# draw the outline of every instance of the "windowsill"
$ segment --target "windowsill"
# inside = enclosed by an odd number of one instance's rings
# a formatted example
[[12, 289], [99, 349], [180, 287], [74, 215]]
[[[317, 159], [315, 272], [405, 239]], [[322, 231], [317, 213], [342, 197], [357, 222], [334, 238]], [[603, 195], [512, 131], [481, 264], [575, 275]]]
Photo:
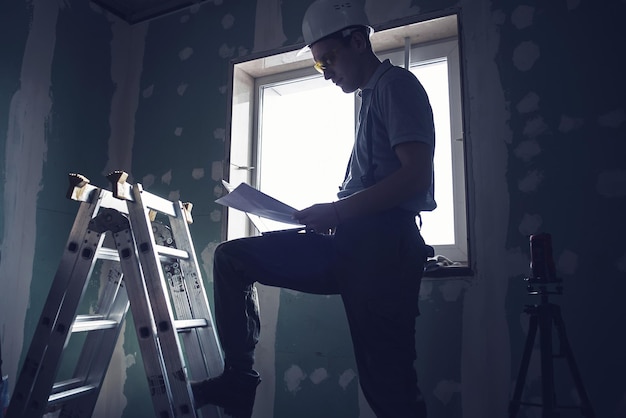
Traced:
[[445, 279], [465, 279], [471, 277], [473, 277], [474, 273], [468, 265], [461, 263], [454, 263], [450, 264], [438, 262], [437, 259], [428, 259], [423, 276], [424, 279], [434, 279], [438, 280]]

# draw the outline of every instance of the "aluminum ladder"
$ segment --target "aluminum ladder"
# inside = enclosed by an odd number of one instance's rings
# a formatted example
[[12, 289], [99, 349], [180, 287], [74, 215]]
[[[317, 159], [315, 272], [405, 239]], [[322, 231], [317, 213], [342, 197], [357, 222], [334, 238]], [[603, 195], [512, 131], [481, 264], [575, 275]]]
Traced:
[[[219, 375], [223, 369], [223, 359], [188, 226], [191, 221], [191, 204], [166, 200], [144, 190], [140, 184], [132, 185], [126, 182], [128, 174], [120, 171], [108, 175], [113, 191], [93, 187], [85, 176], [69, 174], [70, 187], [66, 196], [81, 203], [27, 354], [18, 377], [7, 413], [7, 418], [40, 417], [53, 411], [57, 417], [91, 417], [129, 307], [131, 311], [156, 417], [188, 417], [219, 418], [224, 416], [220, 408], [209, 405], [198, 411], [194, 409], [190, 381]], [[74, 340], [78, 341], [78, 350], [68, 350]]]

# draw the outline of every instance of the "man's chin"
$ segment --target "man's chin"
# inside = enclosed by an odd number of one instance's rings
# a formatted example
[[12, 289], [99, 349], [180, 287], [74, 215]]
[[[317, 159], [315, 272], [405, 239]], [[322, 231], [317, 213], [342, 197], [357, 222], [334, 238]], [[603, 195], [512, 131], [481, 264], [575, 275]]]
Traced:
[[351, 86], [341, 85], [339, 87], [341, 88], [344, 93], [352, 93], [356, 91], [358, 89]]

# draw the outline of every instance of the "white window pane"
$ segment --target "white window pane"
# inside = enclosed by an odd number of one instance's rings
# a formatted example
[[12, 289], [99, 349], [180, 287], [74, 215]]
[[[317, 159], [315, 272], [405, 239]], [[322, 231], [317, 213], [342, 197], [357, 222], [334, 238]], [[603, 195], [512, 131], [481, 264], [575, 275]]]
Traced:
[[260, 142], [259, 187], [262, 191], [298, 209], [302, 209], [316, 203], [335, 201], [338, 188], [344, 177], [354, 138], [354, 96], [343, 92], [331, 83], [319, 76], [266, 86], [262, 88], [262, 117], [260, 125]]
[[435, 171], [435, 199], [438, 207], [432, 212], [422, 212], [422, 218], [423, 224], [421, 230], [425, 241], [431, 245], [455, 245], [454, 222], [454, 209], [452, 167], [450, 110], [448, 80], [448, 67], [446, 59], [434, 62], [413, 66], [411, 70], [421, 82], [427, 93], [433, 110], [436, 138], [434, 163]]

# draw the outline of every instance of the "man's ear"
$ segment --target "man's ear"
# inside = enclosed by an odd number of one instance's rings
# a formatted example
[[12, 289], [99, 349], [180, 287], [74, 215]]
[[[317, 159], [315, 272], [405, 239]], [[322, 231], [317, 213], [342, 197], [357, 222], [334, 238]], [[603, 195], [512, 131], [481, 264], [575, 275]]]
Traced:
[[364, 33], [360, 31], [357, 31], [351, 34], [351, 43], [354, 48], [359, 51], [363, 51], [367, 49], [367, 40]]

